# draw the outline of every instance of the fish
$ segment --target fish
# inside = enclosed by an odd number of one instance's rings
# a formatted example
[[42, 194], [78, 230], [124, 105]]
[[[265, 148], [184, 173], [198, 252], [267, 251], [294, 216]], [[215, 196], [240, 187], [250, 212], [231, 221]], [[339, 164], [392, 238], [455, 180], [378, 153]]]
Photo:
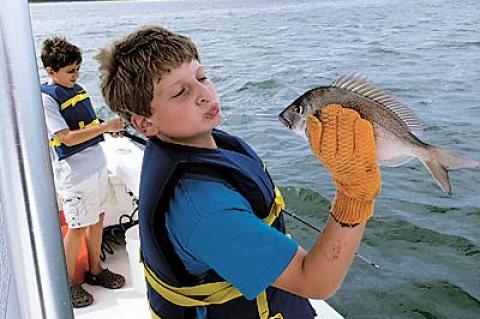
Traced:
[[452, 189], [448, 172], [452, 170], [463, 169], [480, 169], [480, 163], [437, 146], [422, 141], [423, 133], [423, 126], [421, 121], [412, 109], [394, 98], [375, 86], [369, 79], [357, 73], [350, 73], [341, 77], [329, 86], [320, 86], [307, 91], [297, 98], [279, 114], [279, 121], [294, 132], [306, 137], [306, 117], [311, 114], [319, 118], [323, 108], [331, 104], [339, 104], [343, 107], [353, 109], [359, 113], [361, 118], [369, 121], [373, 125], [377, 154], [377, 161], [380, 167], [398, 167], [416, 158], [425, 166], [436, 182], [446, 194], [452, 195]]

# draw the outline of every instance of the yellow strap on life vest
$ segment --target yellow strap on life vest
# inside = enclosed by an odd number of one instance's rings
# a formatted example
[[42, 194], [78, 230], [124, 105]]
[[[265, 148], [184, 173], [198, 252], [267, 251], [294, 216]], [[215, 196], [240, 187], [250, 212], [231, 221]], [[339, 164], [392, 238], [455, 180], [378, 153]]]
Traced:
[[281, 194], [278, 188], [276, 186], [275, 189], [275, 199], [273, 204], [272, 205], [269, 215], [265, 218], [263, 220], [265, 223], [271, 226], [275, 220], [279, 217], [281, 212], [285, 207], [285, 203]]
[[84, 121], [80, 121], [79, 124], [79, 128], [82, 129], [86, 128], [87, 127], [95, 126], [100, 125], [100, 121], [98, 118], [94, 120], [93, 121], [86, 125], [85, 126]]
[[188, 307], [207, 306], [217, 304], [222, 304], [242, 296], [240, 291], [227, 282], [220, 282], [203, 284], [189, 287], [174, 287], [160, 280], [148, 267], [144, 266], [145, 272], [145, 276], [149, 284], [156, 292], [169, 301], [179, 306]]
[[[283, 315], [280, 313], [275, 314], [275, 315], [270, 317], [268, 306], [268, 303], [265, 290], [256, 298], [257, 305], [257, 309], [259, 314], [259, 318], [262, 319], [283, 319]], [[154, 310], [150, 307], [150, 311], [152, 318], [153, 319], [163, 319], [157, 314], [156, 314]]]
[[61, 142], [56, 138], [52, 138], [51, 140], [50, 138], [49, 145], [51, 147], [57, 147], [61, 145]]
[[62, 111], [68, 107], [72, 106], [73, 107], [79, 102], [80, 102], [90, 97], [88, 93], [84, 92], [82, 93], [80, 93], [67, 100], [60, 105], [60, 108]]
[[[82, 129], [88, 127], [100, 125], [100, 121], [98, 118], [86, 125], [85, 126], [84, 121], [80, 121], [79, 124], [79, 128]], [[61, 145], [62, 143], [56, 138], [52, 138], [51, 140], [50, 138], [49, 145], [51, 147], [57, 147]]]
[[256, 299], [257, 303], [257, 307], [259, 314], [259, 318], [262, 319], [283, 319], [282, 313], [278, 313], [271, 317], [269, 311], [267, 298], [266, 291], [261, 292]]

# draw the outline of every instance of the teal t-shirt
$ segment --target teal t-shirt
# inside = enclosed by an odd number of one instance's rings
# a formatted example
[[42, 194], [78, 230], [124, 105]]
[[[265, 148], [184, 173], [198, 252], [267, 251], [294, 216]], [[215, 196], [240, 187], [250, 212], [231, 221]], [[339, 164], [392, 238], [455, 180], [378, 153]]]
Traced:
[[200, 278], [210, 269], [214, 270], [223, 278], [241, 291], [246, 298], [251, 300], [273, 283], [281, 274], [292, 259], [298, 248], [298, 244], [282, 233], [266, 224], [254, 215], [249, 202], [237, 192], [222, 181], [208, 179], [200, 176], [188, 176], [180, 180], [171, 199], [166, 219], [167, 230], [177, 252], [189, 272]]

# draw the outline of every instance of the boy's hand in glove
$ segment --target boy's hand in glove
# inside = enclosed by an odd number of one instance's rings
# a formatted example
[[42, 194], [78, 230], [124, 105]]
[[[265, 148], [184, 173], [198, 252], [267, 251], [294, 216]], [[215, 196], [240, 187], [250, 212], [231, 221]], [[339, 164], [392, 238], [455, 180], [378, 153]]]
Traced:
[[312, 115], [307, 116], [307, 133], [313, 152], [321, 162], [332, 174], [336, 189], [336, 193], [331, 210], [331, 215], [339, 222], [343, 224], [352, 225], [366, 221], [373, 215], [374, 201], [381, 187], [381, 174], [377, 164], [375, 140], [372, 126], [368, 121], [361, 119], [359, 114], [353, 109], [344, 108], [337, 104], [331, 104], [324, 108], [319, 119]]

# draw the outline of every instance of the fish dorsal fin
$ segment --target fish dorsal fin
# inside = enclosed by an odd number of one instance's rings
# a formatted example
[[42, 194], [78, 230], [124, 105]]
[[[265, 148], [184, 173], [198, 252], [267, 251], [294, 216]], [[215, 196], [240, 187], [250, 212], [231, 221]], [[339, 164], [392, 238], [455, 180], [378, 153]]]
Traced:
[[333, 87], [341, 88], [347, 90], [381, 104], [396, 115], [403, 121], [405, 122], [411, 132], [418, 136], [422, 135], [423, 130], [421, 121], [415, 113], [407, 106], [397, 101], [393, 98], [374, 86], [368, 79], [356, 73], [350, 73], [341, 77], [332, 84]]

